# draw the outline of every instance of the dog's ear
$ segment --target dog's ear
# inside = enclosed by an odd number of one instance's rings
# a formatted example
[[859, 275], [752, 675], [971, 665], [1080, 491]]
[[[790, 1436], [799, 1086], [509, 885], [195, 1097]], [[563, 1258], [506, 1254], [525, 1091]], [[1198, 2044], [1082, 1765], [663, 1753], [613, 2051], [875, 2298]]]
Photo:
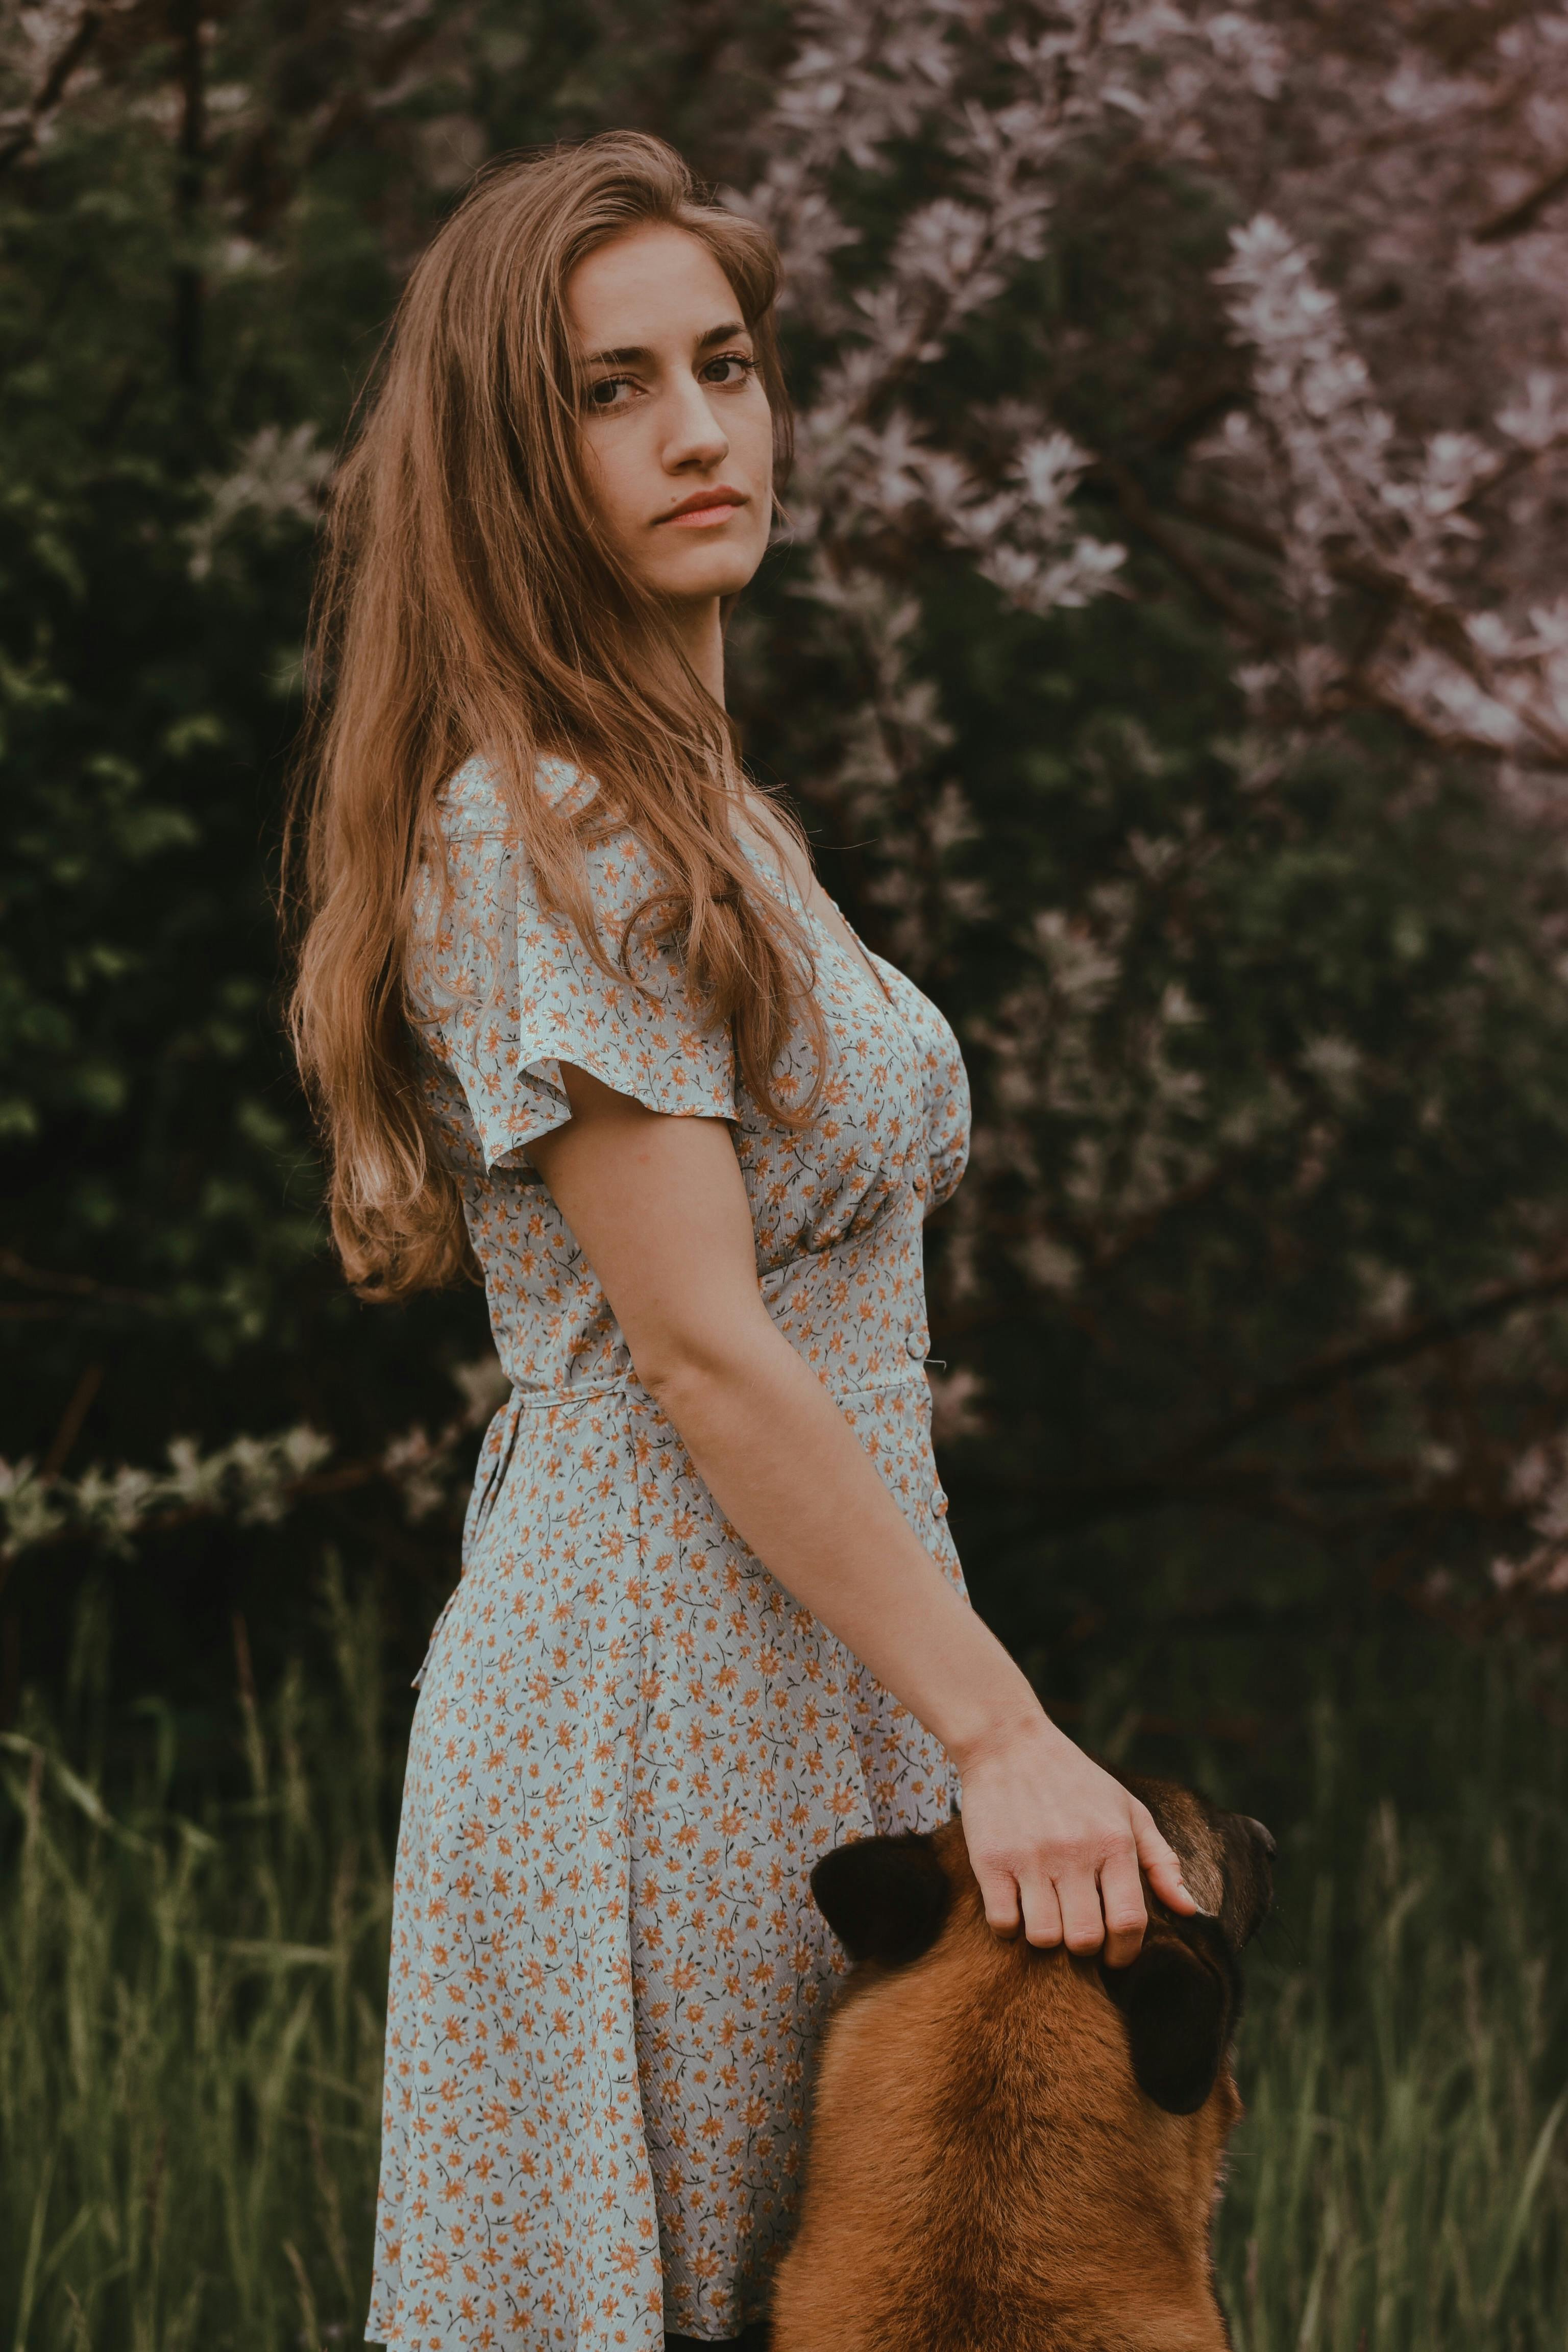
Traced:
[[1273, 1836], [1262, 1822], [1216, 1807], [1194, 1791], [1167, 1781], [1127, 1775], [1122, 1784], [1146, 1805], [1163, 1836], [1177, 1853], [1188, 1887], [1218, 1919], [1230, 1951], [1238, 1956], [1266, 1917], [1272, 1902], [1273, 1864], [1278, 1850]]
[[873, 1960], [893, 1968], [917, 1958], [935, 1942], [946, 1916], [951, 1896], [949, 1880], [927, 1837], [914, 1833], [855, 1840], [832, 1850], [816, 1862], [809, 1879], [814, 1900], [854, 1961]]
[[1225, 1889], [1220, 1909], [1221, 1923], [1232, 1949], [1239, 1952], [1256, 1932], [1271, 1907], [1273, 1896], [1273, 1864], [1279, 1850], [1273, 1835], [1262, 1822], [1249, 1816], [1227, 1812], [1220, 1817], [1225, 1855]]
[[1179, 1929], [1152, 1922], [1138, 1958], [1123, 1969], [1101, 1968], [1102, 1982], [1126, 2021], [1135, 2079], [1146, 2095], [1166, 2112], [1182, 2116], [1196, 2112], [1207, 2100], [1228, 2045], [1236, 2012], [1238, 1984], [1234, 1960], [1216, 1921], [1200, 1917], [1181, 1922]]

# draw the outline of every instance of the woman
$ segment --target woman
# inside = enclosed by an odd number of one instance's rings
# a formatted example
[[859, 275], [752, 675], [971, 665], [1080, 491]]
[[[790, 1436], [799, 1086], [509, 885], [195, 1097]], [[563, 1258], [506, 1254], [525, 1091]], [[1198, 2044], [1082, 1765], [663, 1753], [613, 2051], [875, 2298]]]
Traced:
[[930, 1452], [920, 1223], [957, 1184], [968, 1142], [965, 1082], [952, 1032], [908, 980], [864, 950], [816, 880], [799, 835], [742, 774], [723, 709], [722, 612], [763, 555], [788, 424], [772, 326], [776, 257], [755, 225], [700, 204], [679, 160], [655, 140], [616, 134], [484, 176], [413, 272], [362, 429], [339, 478], [320, 610], [318, 725], [295, 1034], [331, 1146], [333, 1225], [348, 1274], [366, 1297], [395, 1297], [479, 1262], [510, 1397], [487, 1434], [465, 1532], [463, 1572], [421, 1667], [398, 1852], [373, 2339], [401, 2347], [631, 2347], [729, 2340], [759, 2317], [797, 2181], [812, 2050], [839, 1961], [808, 1897], [810, 1864], [841, 1838], [938, 1823], [957, 1797], [993, 1927], [1127, 1962], [1145, 1925], [1139, 1863], [1167, 1904], [1193, 1907], [1150, 1817], [1048, 1722], [1025, 1677], [967, 1605]]

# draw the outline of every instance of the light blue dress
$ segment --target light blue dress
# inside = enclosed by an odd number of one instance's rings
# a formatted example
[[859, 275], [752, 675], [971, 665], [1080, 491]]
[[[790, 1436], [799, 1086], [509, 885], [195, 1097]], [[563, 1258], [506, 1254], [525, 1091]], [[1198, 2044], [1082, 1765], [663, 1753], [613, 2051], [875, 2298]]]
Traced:
[[[687, 998], [679, 953], [645, 944], [632, 961], [651, 998], [597, 968], [565, 919], [542, 909], [497, 788], [477, 761], [455, 777], [441, 803], [450, 893], [425, 876], [410, 985], [428, 1014], [426, 1082], [485, 1279], [495, 1341], [513, 1391], [487, 1433], [466, 1525], [462, 1576], [433, 1633], [413, 1727], [397, 1857], [377, 2249], [368, 2338], [407, 2351], [658, 2352], [664, 2329], [719, 2339], [759, 2315], [795, 2204], [813, 2050], [842, 1958], [808, 1896], [812, 1863], [844, 1837], [933, 1826], [949, 1815], [956, 1785], [941, 1747], [779, 1583], [719, 1512], [673, 1427], [638, 1382], [610, 1307], [528, 1158], [529, 1144], [569, 1118], [558, 1065], [567, 1060], [658, 1110], [730, 1121], [751, 1203], [766, 1307], [832, 1393], [922, 1541], [963, 1590], [931, 1454], [921, 1223], [960, 1181], [968, 1145], [968, 1097], [955, 1038], [935, 1007], [889, 964], [868, 965], [811, 924], [833, 1064], [816, 1122], [795, 1133], [762, 1112], [738, 1079], [728, 1038], [705, 1029]], [[637, 840], [623, 831], [588, 852], [595, 906], [609, 949], [658, 878]], [[546, 762], [537, 788], [554, 796], [587, 789], [568, 766]], [[801, 1042], [790, 1066], [801, 1084], [812, 1066]]]

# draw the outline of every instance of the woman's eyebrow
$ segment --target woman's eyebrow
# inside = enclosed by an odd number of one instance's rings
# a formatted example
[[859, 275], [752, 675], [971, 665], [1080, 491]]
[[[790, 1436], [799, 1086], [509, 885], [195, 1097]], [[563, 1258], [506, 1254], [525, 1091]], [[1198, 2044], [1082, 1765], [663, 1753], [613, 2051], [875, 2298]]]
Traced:
[[[586, 366], [614, 365], [629, 366], [644, 363], [654, 356], [647, 347], [636, 346], [605, 350], [590, 354], [585, 362]], [[739, 335], [748, 333], [749, 330], [742, 320], [728, 320], [710, 329], [699, 340], [694, 349], [700, 353]]]

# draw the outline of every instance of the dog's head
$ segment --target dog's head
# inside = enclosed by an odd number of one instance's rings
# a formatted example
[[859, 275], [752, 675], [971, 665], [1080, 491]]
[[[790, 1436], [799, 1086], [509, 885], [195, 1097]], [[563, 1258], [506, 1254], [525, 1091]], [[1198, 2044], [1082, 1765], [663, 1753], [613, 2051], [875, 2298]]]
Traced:
[[[1144, 1885], [1150, 1921], [1139, 1957], [1124, 1969], [1099, 1968], [1100, 1980], [1125, 2023], [1133, 2074], [1141, 2089], [1167, 2113], [1191, 2115], [1206, 2104], [1226, 2053], [1241, 2007], [1240, 1955], [1271, 1905], [1274, 1839], [1259, 1822], [1219, 1809], [1175, 1783], [1130, 1778], [1123, 1784], [1145, 1804], [1181, 1861], [1186, 1884], [1205, 1910], [1192, 1918], [1171, 1912]], [[942, 1940], [965, 1888], [978, 1903], [959, 1821], [932, 1833], [856, 1840], [825, 1854], [811, 1873], [813, 1898], [853, 1960], [885, 1969], [907, 1967]], [[1020, 1946], [1022, 1959], [1050, 1958]]]

